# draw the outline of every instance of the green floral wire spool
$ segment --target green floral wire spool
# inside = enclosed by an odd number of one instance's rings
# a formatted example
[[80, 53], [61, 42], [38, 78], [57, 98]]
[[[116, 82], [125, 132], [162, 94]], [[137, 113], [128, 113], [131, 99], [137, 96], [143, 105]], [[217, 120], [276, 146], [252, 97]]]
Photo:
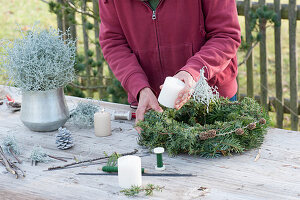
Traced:
[[164, 153], [164, 148], [162, 147], [158, 147], [153, 150], [157, 157], [157, 166], [156, 164], [155, 169], [161, 171], [165, 170], [165, 166], [163, 164], [162, 154]]
[[185, 154], [197, 155], [210, 158], [213, 157], [232, 155], [232, 153], [241, 153], [247, 150], [259, 147], [263, 142], [264, 136], [266, 132], [268, 123], [268, 117], [259, 104], [253, 99], [249, 98], [245, 98], [240, 102], [231, 102], [227, 99], [223, 98], [219, 98], [207, 105], [191, 100], [179, 110], [165, 108], [163, 113], [152, 111], [146, 113], [145, 120], [137, 124], [142, 130], [138, 141], [140, 145], [153, 149], [157, 147], [164, 147], [170, 155]]

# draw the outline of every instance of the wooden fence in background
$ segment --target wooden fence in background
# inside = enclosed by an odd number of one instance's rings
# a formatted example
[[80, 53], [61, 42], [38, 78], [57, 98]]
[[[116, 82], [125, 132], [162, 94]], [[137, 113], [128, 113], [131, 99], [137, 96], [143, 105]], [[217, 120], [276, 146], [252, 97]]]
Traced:
[[[275, 27], [274, 31], [275, 37], [275, 71], [276, 97], [269, 97], [268, 92], [268, 71], [267, 52], [266, 43], [267, 39], [266, 34], [266, 26], [260, 26], [261, 37], [260, 46], [260, 96], [256, 98], [266, 110], [269, 110], [271, 104], [275, 106], [276, 114], [276, 123], [279, 128], [283, 128], [284, 113], [291, 113], [291, 130], [298, 130], [299, 125], [300, 103], [298, 99], [298, 77], [296, 31], [297, 20], [300, 20], [300, 5], [297, 6], [296, 0], [289, 0], [289, 4], [281, 4], [280, 0], [274, 0], [274, 3], [270, 3], [266, 4], [266, 0], [259, 0], [259, 2], [252, 2], [252, 0], [245, 0], [243, 1], [237, 1], [237, 9], [240, 16], [245, 16], [246, 41], [250, 47], [251, 45], [251, 33], [249, 21], [250, 18], [249, 13], [252, 8], [254, 10], [264, 5], [276, 12], [280, 20], [285, 19], [289, 20], [289, 55], [290, 67], [289, 65], [290, 73], [290, 99], [284, 99], [283, 96], [282, 70], [281, 39], [281, 27]], [[247, 73], [247, 94], [242, 96], [254, 97], [253, 61], [253, 57], [251, 54], [246, 63]]]
[[[282, 79], [283, 75], [282, 68], [281, 43], [281, 31], [280, 27], [275, 27], [275, 55], [276, 89], [276, 97], [269, 97], [268, 90], [268, 69], [266, 41], [267, 41], [266, 30], [266, 26], [260, 26], [261, 37], [260, 46], [260, 96], [254, 97], [254, 84], [253, 69], [254, 63], [253, 57], [252, 53], [246, 63], [247, 75], [247, 94], [241, 94], [240, 98], [247, 96], [256, 98], [266, 110], [270, 109], [271, 105], [275, 105], [276, 117], [276, 123], [279, 128], [283, 128], [284, 113], [291, 113], [291, 126], [292, 130], [298, 130], [299, 125], [300, 103], [298, 97], [298, 80], [296, 36], [296, 24], [297, 20], [300, 20], [300, 4], [297, 7], [296, 0], [289, 0], [289, 4], [281, 4], [280, 0], [274, 0], [274, 3], [266, 4], [266, 0], [259, 0], [259, 2], [252, 2], [252, 0], [237, 0], [237, 9], [240, 16], [245, 16], [245, 24], [246, 40], [249, 46], [251, 46], [251, 36], [249, 11], [257, 9], [264, 5], [273, 10], [278, 14], [280, 20], [284, 19], [289, 20], [289, 35], [290, 87], [290, 99], [283, 99], [283, 83]], [[88, 54], [89, 44], [88, 34], [86, 29], [87, 21], [85, 17], [92, 17], [87, 14], [85, 15], [87, 2], [91, 2], [92, 10], [94, 14], [99, 15], [98, 10], [98, 0], [82, 0], [82, 6], [80, 12], [75, 13], [82, 15], [82, 25], [80, 28], [83, 33], [84, 54], [87, 66], [86, 71], [87, 76], [84, 77], [88, 87], [78, 87], [81, 89], [85, 89], [90, 97], [93, 95], [90, 93], [98, 87], [100, 95], [104, 92], [105, 88], [109, 82], [105, 82], [105, 79], [109, 79], [112, 77], [103, 77], [103, 66], [98, 66], [98, 75], [97, 86], [90, 87], [92, 81], [90, 76], [91, 74], [91, 69], [88, 64], [89, 56]], [[63, 12], [57, 15], [58, 22], [58, 26], [61, 30], [65, 30], [70, 26], [72, 37], [76, 38], [76, 28], [75, 24], [71, 24], [65, 19], [75, 18], [75, 16]], [[99, 31], [99, 21], [94, 18], [94, 33], [93, 37], [97, 42]], [[96, 53], [96, 60], [101, 61], [101, 55], [99, 44], [97, 44], [95, 49]], [[58, 3], [67, 0], [57, 0]], [[109, 76], [113, 76], [111, 72]]]

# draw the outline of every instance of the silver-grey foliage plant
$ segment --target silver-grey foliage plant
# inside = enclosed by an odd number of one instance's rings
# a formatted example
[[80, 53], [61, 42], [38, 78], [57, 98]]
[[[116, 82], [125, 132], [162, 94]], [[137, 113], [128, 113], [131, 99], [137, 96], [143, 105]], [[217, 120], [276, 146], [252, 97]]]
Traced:
[[6, 74], [10, 83], [24, 91], [45, 91], [62, 87], [73, 81], [75, 77], [75, 72], [74, 68], [76, 49], [75, 42], [71, 39], [63, 39], [66, 38], [70, 38], [69, 29], [66, 33], [62, 33], [59, 29], [50, 28], [49, 30], [42, 30], [36, 26], [33, 26], [31, 31], [24, 32], [20, 29], [22, 37], [13, 41], [1, 40], [0, 45], [2, 52], [0, 55], [0, 66], [4, 69], [2, 69]]
[[70, 122], [80, 128], [90, 128], [94, 126], [94, 114], [99, 111], [100, 107], [100, 106], [95, 104], [92, 102], [79, 102], [76, 108], [71, 111], [70, 118]]
[[2, 143], [3, 144], [3, 148], [6, 152], [10, 154], [11, 153], [10, 150], [15, 154], [18, 155], [20, 155], [20, 150], [17, 142], [14, 136], [12, 135], [7, 135], [4, 139]]
[[35, 146], [34, 146], [32, 151], [30, 157], [31, 160], [37, 162], [47, 162], [51, 160], [47, 153], [46, 152], [41, 146], [37, 145]]

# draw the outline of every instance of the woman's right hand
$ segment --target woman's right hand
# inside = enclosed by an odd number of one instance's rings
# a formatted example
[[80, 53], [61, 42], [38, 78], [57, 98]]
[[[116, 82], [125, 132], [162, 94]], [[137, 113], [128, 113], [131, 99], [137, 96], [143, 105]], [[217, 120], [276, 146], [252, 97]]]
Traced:
[[[159, 106], [158, 101], [155, 95], [150, 88], [145, 88], [141, 90], [139, 94], [139, 100], [138, 107], [136, 113], [136, 123], [137, 123], [144, 120], [144, 114], [149, 110], [154, 110], [158, 112], [163, 112], [163, 109]], [[137, 130], [139, 131], [138, 127]]]

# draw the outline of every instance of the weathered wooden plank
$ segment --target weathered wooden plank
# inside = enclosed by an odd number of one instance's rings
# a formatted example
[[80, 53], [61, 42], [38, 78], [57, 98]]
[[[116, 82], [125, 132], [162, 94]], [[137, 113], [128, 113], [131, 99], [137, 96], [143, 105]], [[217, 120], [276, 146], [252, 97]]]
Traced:
[[[244, 1], [240, 0], [236, 0], [238, 13], [240, 16], [245, 16], [244, 7]], [[281, 14], [282, 19], [288, 19], [289, 7], [289, 5], [287, 4], [283, 4], [282, 3]], [[297, 11], [296, 16], [297, 20], [300, 20], [300, 5], [297, 5]], [[252, 9], [256, 10], [259, 7], [259, 3], [255, 2], [253, 2], [252, 5]], [[268, 8], [273, 10], [274, 8], [274, 4], [272, 3], [268, 3], [266, 4]]]
[[[260, 44], [260, 83], [261, 103], [262, 107], [267, 111], [268, 111], [268, 75], [267, 70], [268, 66], [267, 61], [267, 54], [266, 35], [266, 25], [267, 21], [263, 18], [259, 20], [259, 24], [261, 37]], [[259, 0], [259, 4], [262, 6], [266, 4], [266, 1], [264, 0]]]
[[[296, 111], [298, 107], [298, 82], [297, 51], [297, 46], [296, 34], [297, 28], [296, 4], [297, 6], [296, 0], [289, 0], [289, 49], [290, 69], [290, 86], [291, 106], [291, 110], [292, 110]], [[291, 126], [292, 130], [298, 130], [299, 122], [298, 114], [297, 116], [296, 113], [291, 113]]]
[[[82, 15], [82, 26], [83, 36], [84, 46], [85, 64], [85, 68], [87, 77], [86, 81], [86, 85], [87, 87], [91, 87], [92, 86], [90, 77], [91, 73], [91, 68], [89, 62], [89, 57], [88, 53], [89, 47], [89, 41], [87, 29], [87, 20], [85, 15], [83, 13]], [[86, 12], [87, 6], [86, 0], [83, 0], [82, 3], [82, 10]], [[92, 90], [88, 89], [87, 90], [87, 96], [89, 97], [93, 97]]]
[[[277, 127], [282, 128], [283, 128], [284, 115], [283, 108], [284, 99], [283, 98], [283, 88], [282, 79], [283, 75], [282, 68], [281, 44], [281, 26], [275, 26], [274, 30], [275, 38], [275, 67], [276, 97], [276, 105], [275, 103], [276, 111], [276, 123]], [[274, 0], [274, 10], [277, 14], [278, 16], [278, 20], [282, 21], [281, 20], [281, 14], [280, 9], [281, 11], [281, 5], [280, 0]]]
[[[253, 97], [254, 95], [254, 91], [253, 72], [253, 54], [251, 53], [246, 63], [247, 73], [247, 94], [249, 97]], [[246, 36], [246, 41], [249, 48], [252, 46], [251, 32], [250, 25], [250, 18], [249, 13], [251, 9], [252, 1], [253, 0], [245, 0], [244, 3], [245, 22]]]

